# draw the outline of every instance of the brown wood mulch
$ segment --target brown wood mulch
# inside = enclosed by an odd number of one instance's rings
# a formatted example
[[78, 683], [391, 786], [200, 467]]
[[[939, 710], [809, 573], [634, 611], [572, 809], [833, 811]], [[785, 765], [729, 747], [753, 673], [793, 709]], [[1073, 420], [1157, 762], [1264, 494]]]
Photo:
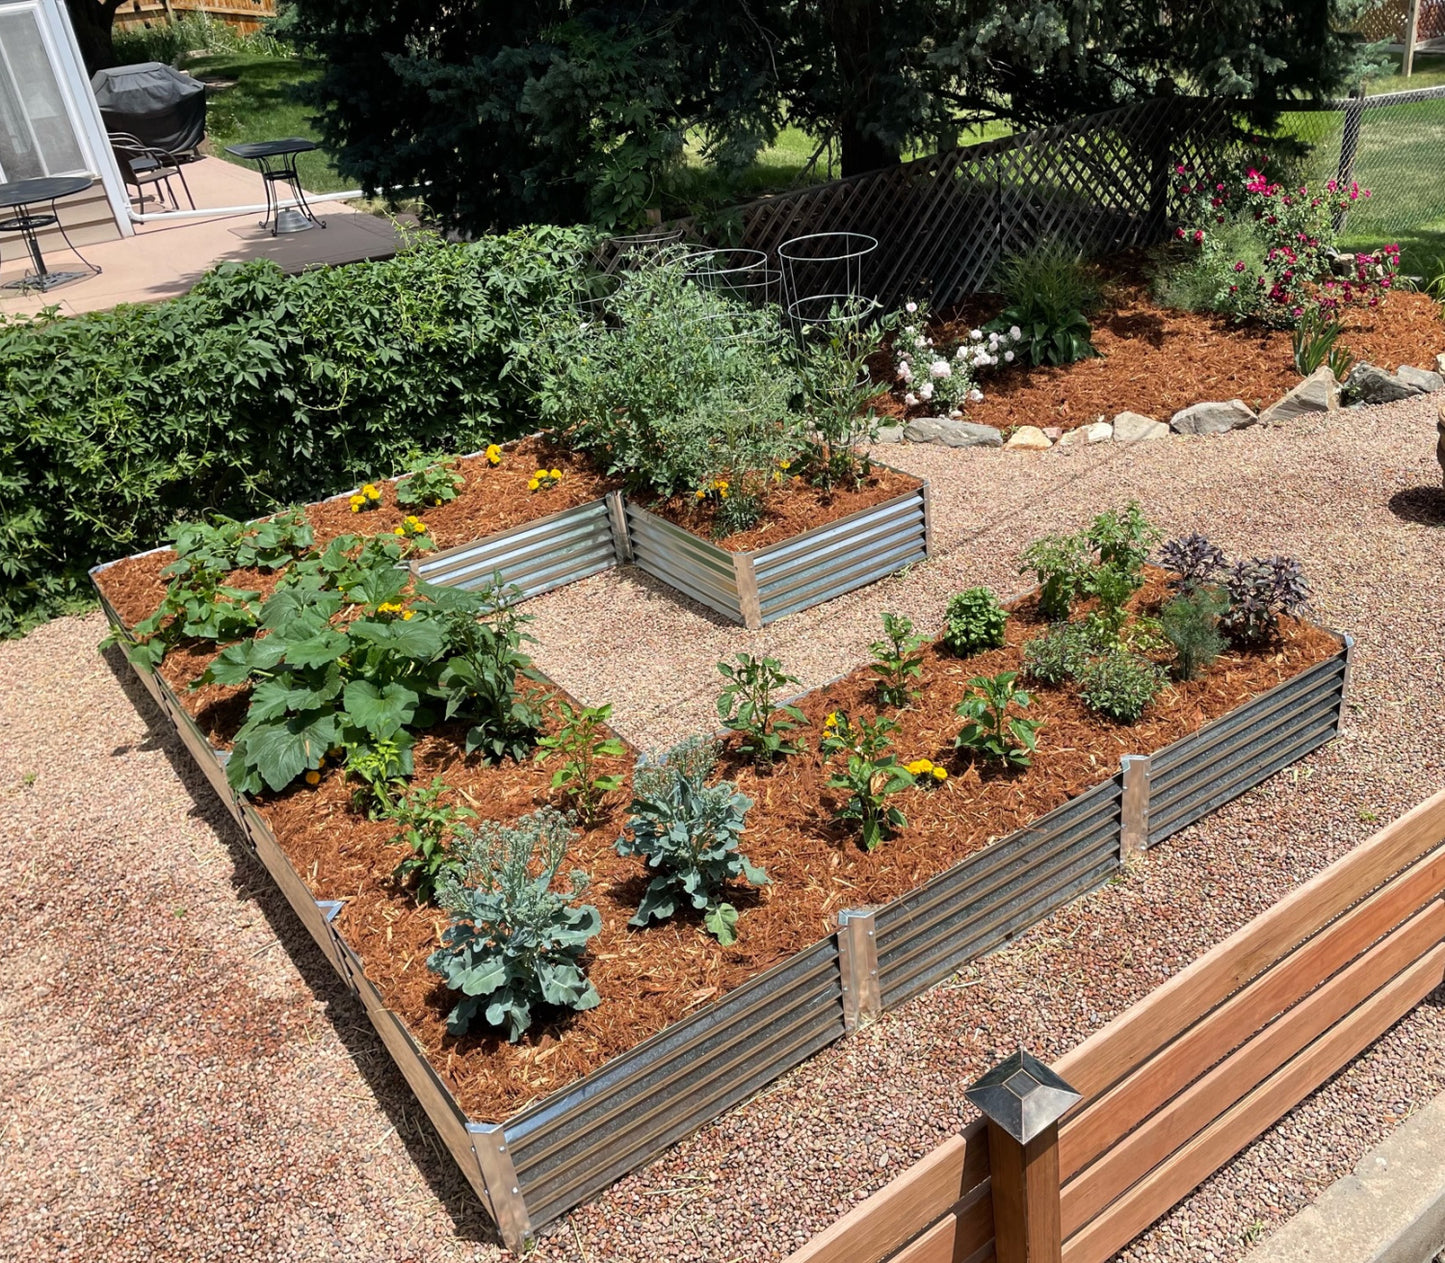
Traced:
[[[444, 1028], [453, 997], [425, 964], [446, 922], [441, 911], [419, 907], [391, 875], [405, 850], [390, 843], [391, 828], [356, 814], [339, 771], [331, 768], [315, 791], [298, 786], [261, 804], [282, 846], [317, 898], [345, 900], [339, 925], [391, 1008], [403, 1017], [472, 1118], [499, 1119], [570, 1082], [830, 932], [839, 908], [886, 902], [1115, 773], [1122, 753], [1155, 751], [1339, 650], [1335, 636], [1287, 618], [1279, 642], [1263, 652], [1225, 654], [1203, 679], [1167, 688], [1139, 724], [1124, 727], [1087, 712], [1071, 686], [1037, 688], [1029, 716], [1045, 720], [1035, 765], [1020, 774], [976, 767], [952, 752], [956, 706], [972, 676], [1019, 668], [1022, 644], [1044, 626], [1029, 598], [1014, 606], [1004, 648], [962, 661], [929, 648], [917, 702], [900, 712], [894, 748], [904, 761], [925, 756], [949, 768], [949, 780], [938, 788], [909, 790], [897, 799], [909, 826], [870, 855], [851, 831], [832, 822], [840, 793], [825, 786], [830, 771], [815, 747], [829, 711], [872, 712], [875, 679], [866, 666], [802, 700], [811, 751], [762, 773], [725, 751], [725, 771], [753, 801], [744, 851], [771, 875], [771, 886], [731, 892], [741, 914], [739, 943], [722, 949], [689, 917], [641, 931], [626, 927], [648, 879], [640, 861], [618, 857], [612, 846], [625, 821], [626, 792], [612, 794], [599, 825], [578, 837], [563, 868], [581, 867], [593, 876], [587, 899], [602, 911], [604, 928], [589, 952], [589, 974], [604, 999], [596, 1010], [542, 1022], [516, 1046], [489, 1035], [451, 1039]], [[416, 747], [416, 782], [439, 775], [484, 818], [513, 819], [557, 798], [546, 763], [488, 765], [461, 752], [460, 731], [443, 727], [421, 736]], [[234, 694], [229, 703], [182, 692], [183, 703], [224, 743], [244, 717], [244, 697]], [[1140, 609], [1154, 608], [1168, 593], [1156, 571], [1137, 601]], [[207, 655], [186, 657], [191, 672]]]
[[[1274, 403], [1298, 383], [1289, 331], [1233, 324], [1221, 317], [1160, 307], [1142, 279], [1132, 278], [1106, 286], [1106, 307], [1092, 320], [1094, 344], [1103, 357], [1056, 368], [1011, 368], [986, 372], [979, 382], [986, 398], [965, 408], [967, 420], [1004, 429], [1025, 425], [1071, 429], [1130, 410], [1167, 422], [1175, 412], [1198, 402], [1239, 398], [1257, 411]], [[1423, 293], [1395, 289], [1379, 308], [1346, 308], [1340, 342], [1356, 358], [1392, 370], [1403, 364], [1434, 370], [1436, 354], [1445, 350], [1445, 324], [1440, 305]], [[940, 344], [967, 339], [969, 331], [998, 315], [999, 300], [982, 297], [945, 313], [931, 324], [930, 334]], [[908, 407], [890, 394], [872, 401], [880, 415], [896, 419], [936, 415], [936, 409], [923, 405]]]

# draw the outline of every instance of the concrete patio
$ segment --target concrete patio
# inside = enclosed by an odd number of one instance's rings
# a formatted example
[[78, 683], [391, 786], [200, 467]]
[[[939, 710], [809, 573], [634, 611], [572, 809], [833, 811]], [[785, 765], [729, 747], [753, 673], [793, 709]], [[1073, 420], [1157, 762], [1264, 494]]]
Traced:
[[[0, 289], [0, 315], [30, 316], [52, 305], [68, 316], [128, 302], [153, 302], [177, 296], [189, 290], [206, 271], [223, 262], [269, 258], [290, 273], [310, 267], [391, 256], [399, 248], [400, 238], [393, 221], [307, 192], [307, 199], [326, 227], [275, 237], [259, 226], [261, 214], [249, 213], [136, 224], [136, 235], [79, 247], [86, 260], [102, 268], [101, 274], [70, 282], [50, 291]], [[214, 157], [203, 157], [183, 169], [197, 208], [261, 205], [266, 198], [259, 173]], [[0, 236], [0, 284], [20, 279], [30, 264], [17, 236]], [[62, 242], [53, 236], [41, 241], [48, 268], [69, 271], [77, 265]], [[143, 211], [148, 214], [163, 209], [148, 197]]]

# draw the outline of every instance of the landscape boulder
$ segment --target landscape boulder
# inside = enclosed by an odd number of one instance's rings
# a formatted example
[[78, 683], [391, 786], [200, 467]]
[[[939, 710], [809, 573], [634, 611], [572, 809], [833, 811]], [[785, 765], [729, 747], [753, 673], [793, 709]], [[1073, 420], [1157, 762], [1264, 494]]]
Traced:
[[949, 418], [933, 417], [916, 419], [907, 423], [903, 429], [903, 436], [907, 441], [915, 443], [934, 443], [957, 448], [973, 446], [1003, 447], [1002, 433], [996, 427]]
[[1442, 485], [1445, 485], [1445, 403], [1441, 404], [1437, 419], [1437, 427], [1438, 439], [1436, 456], [1442, 470]]
[[1174, 414], [1169, 423], [1171, 428], [1178, 433], [1194, 435], [1217, 434], [1254, 425], [1258, 419], [1255, 413], [1238, 398], [1227, 402], [1205, 402], [1193, 405]]
[[1051, 442], [1040, 427], [1026, 425], [1017, 428], [1010, 437], [1005, 446], [1009, 448], [1029, 450], [1045, 450], [1052, 446]]
[[1130, 411], [1124, 411], [1114, 416], [1112, 437], [1114, 442], [1135, 442], [1166, 438], [1170, 433], [1169, 425], [1148, 416]]
[[1322, 366], [1258, 415], [1260, 422], [1265, 424], [1289, 421], [1308, 414], [1334, 412], [1340, 408], [1340, 388], [1333, 371], [1327, 366]]
[[1402, 364], [1395, 375], [1402, 381], [1423, 393], [1431, 393], [1445, 389], [1445, 377], [1439, 373]]
[[1396, 401], [1423, 392], [1415, 386], [1381, 368], [1362, 362], [1353, 368], [1344, 385], [1344, 391], [1351, 399], [1364, 404], [1378, 404]]

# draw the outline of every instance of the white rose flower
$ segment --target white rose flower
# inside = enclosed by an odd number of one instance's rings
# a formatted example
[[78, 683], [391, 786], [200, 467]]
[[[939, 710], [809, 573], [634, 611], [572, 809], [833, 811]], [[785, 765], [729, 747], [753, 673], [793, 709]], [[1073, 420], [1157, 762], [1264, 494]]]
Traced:
[[913, 406], [918, 403], [918, 399], [916, 395], [911, 392], [905, 394], [904, 400], [906, 405]]
[[934, 391], [932, 382], [925, 382], [919, 388], [918, 392], [919, 398], [924, 401], [928, 401], [932, 399]]
[[967, 398], [971, 402], [981, 402], [984, 397], [982, 390], [976, 388], [969, 390]]
[[952, 368], [946, 360], [939, 359], [931, 363], [929, 370], [931, 376], [935, 379], [944, 379], [950, 377], [952, 373]]
[[1015, 358], [1015, 354], [1013, 350], [1009, 350], [1004, 353], [1004, 360], [1008, 362], [1013, 362]]
[[913, 373], [911, 367], [906, 360], [898, 365], [897, 375], [900, 380], [906, 383], [911, 382], [913, 378]]
[[970, 339], [976, 342], [981, 341], [983, 337], [982, 331], [979, 329], [973, 329], [970, 334]]
[[918, 309], [916, 302], [909, 301], [905, 306], [905, 310], [910, 314], [916, 313]]
[[1022, 332], [1019, 326], [1015, 325], [1009, 329], [1009, 336], [1016, 341], [1021, 340], [1022, 336]]

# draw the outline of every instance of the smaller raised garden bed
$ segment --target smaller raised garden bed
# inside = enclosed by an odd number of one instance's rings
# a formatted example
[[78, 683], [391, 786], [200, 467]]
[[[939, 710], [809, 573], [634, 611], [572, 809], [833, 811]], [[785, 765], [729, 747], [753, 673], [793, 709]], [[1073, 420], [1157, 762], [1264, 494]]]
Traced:
[[[728, 618], [753, 629], [857, 589], [928, 556], [930, 537], [928, 483], [875, 465], [886, 473], [885, 495], [891, 484], [907, 488], [874, 504], [763, 547], [740, 548], [763, 531], [750, 531], [734, 539], [714, 542], [671, 519], [628, 500], [626, 510], [631, 559], [641, 569]], [[820, 505], [820, 515], [826, 515], [829, 505]]]

